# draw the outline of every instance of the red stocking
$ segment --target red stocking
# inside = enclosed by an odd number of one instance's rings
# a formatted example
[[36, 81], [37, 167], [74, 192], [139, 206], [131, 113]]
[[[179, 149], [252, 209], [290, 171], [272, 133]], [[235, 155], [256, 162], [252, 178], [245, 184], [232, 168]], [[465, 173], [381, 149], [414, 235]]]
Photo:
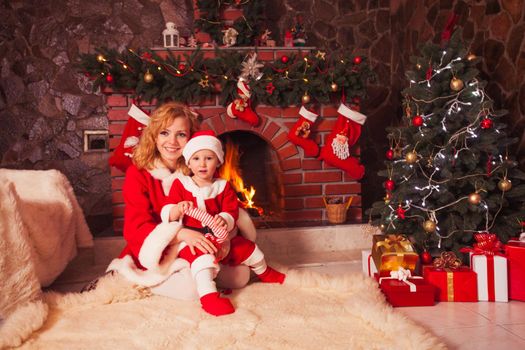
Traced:
[[321, 150], [320, 158], [329, 164], [343, 170], [351, 177], [357, 180], [361, 179], [364, 174], [364, 168], [355, 157], [350, 156], [350, 147], [356, 143], [360, 135], [362, 126], [366, 120], [366, 116], [358, 112], [351, 109], [342, 103], [338, 110], [339, 115], [335, 125], [328, 137], [325, 139], [325, 143]]
[[319, 147], [313, 140], [309, 138], [312, 127], [318, 116], [318, 115], [308, 110], [303, 106], [302, 106], [299, 112], [300, 116], [296, 123], [290, 130], [288, 134], [288, 137], [290, 141], [298, 146], [302, 147], [306, 156], [313, 157], [317, 157], [319, 154]]
[[125, 172], [131, 163], [132, 152], [134, 147], [138, 144], [139, 138], [143, 129], [149, 122], [149, 116], [134, 104], [133, 103], [128, 113], [130, 117], [127, 122], [121, 138], [120, 142], [109, 159], [110, 166], [113, 166], [124, 172]]
[[254, 127], [258, 125], [260, 121], [258, 116], [253, 110], [251, 106], [251, 102], [250, 98], [251, 94], [250, 89], [247, 83], [241, 78], [237, 83], [237, 92], [240, 97], [236, 99], [227, 106], [227, 114], [232, 118], [237, 118], [247, 122]]

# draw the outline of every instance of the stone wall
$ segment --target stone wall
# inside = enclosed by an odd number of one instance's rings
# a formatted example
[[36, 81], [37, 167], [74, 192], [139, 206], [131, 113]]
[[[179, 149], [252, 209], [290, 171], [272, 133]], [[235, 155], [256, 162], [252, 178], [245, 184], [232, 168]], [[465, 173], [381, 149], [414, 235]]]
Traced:
[[[76, 70], [74, 64], [81, 53], [90, 52], [96, 47], [105, 46], [114, 48], [159, 46], [165, 21], [173, 21], [187, 33], [193, 20], [192, 0], [103, 0], [95, 2], [82, 2], [78, 0], [34, 1], [12, 1], [0, 3], [0, 58], [1, 62], [0, 99], [0, 166], [25, 169], [42, 169], [55, 168], [64, 172], [71, 181], [92, 228], [97, 232], [111, 225], [111, 201], [110, 174], [107, 164], [108, 153], [82, 153], [82, 133], [84, 129], [106, 129], [108, 124], [102, 95], [91, 93], [90, 81]], [[488, 84], [487, 90], [498, 106], [510, 110], [506, 118], [510, 133], [521, 140], [515, 149], [521, 165], [525, 169], [525, 139], [523, 135], [525, 119], [525, 84], [520, 78], [525, 74], [525, 50], [523, 46], [525, 2], [518, 0], [423, 0], [268, 0], [268, 26], [280, 44], [284, 29], [291, 26], [298, 14], [302, 15], [308, 35], [307, 44], [324, 48], [348, 47], [368, 56], [378, 77], [378, 81], [370, 86], [363, 110], [369, 117], [363, 131], [361, 150], [368, 174], [363, 181], [363, 208], [382, 197], [384, 192], [375, 173], [383, 167], [384, 154], [387, 148], [385, 127], [398, 123], [401, 115], [401, 91], [406, 84], [404, 74], [409, 57], [418, 53], [418, 45], [429, 40], [437, 40], [452, 9], [460, 14], [459, 25], [463, 26], [465, 39], [473, 41], [471, 51], [485, 59], [479, 68]]]

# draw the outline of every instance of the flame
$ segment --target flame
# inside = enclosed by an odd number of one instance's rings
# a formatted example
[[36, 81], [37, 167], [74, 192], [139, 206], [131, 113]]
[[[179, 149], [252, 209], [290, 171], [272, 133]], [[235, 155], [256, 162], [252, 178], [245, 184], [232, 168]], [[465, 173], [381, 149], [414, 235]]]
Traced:
[[237, 193], [241, 193], [244, 198], [243, 205], [247, 208], [255, 208], [262, 216], [263, 209], [255, 206], [253, 201], [256, 191], [251, 185], [249, 189], [245, 187], [239, 165], [239, 160], [240, 156], [239, 151], [239, 145], [235, 144], [229, 140], [225, 143], [225, 151], [224, 164], [219, 169], [219, 173], [220, 177], [230, 182]]

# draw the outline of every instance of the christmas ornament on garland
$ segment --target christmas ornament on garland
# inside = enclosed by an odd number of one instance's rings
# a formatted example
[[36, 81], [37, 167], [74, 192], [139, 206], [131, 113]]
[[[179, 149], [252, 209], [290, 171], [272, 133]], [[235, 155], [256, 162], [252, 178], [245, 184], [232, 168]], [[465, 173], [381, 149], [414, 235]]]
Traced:
[[509, 181], [506, 177], [504, 178], [498, 182], [498, 187], [502, 192], [506, 192], [510, 190], [512, 188], [512, 184], [510, 180]]
[[412, 125], [416, 127], [419, 127], [423, 125], [423, 119], [421, 115], [417, 115], [412, 118]]
[[473, 192], [475, 193], [471, 193], [468, 197], [468, 202], [471, 204], [475, 205], [479, 205], [481, 202], [481, 197], [479, 193], [477, 192]]
[[339, 88], [337, 84], [334, 82], [335, 83], [331, 83], [330, 87], [332, 92], [337, 92], [338, 88]]
[[152, 75], [149, 70], [144, 74], [143, 80], [144, 78], [144, 82], [149, 83], [151, 83], [154, 79], [153, 73]]
[[457, 92], [463, 89], [464, 85], [463, 81], [462, 80], [455, 77], [454, 76], [450, 83], [450, 87], [453, 91]]
[[405, 160], [408, 164], [412, 164], [416, 163], [418, 159], [418, 155], [416, 151], [410, 151], [412, 152], [408, 152], [405, 156]]
[[492, 120], [489, 118], [484, 118], [480, 123], [480, 128], [485, 130], [490, 129], [492, 128], [493, 124]]
[[395, 182], [391, 179], [389, 179], [384, 182], [384, 186], [387, 191], [393, 191], [395, 188]]
[[421, 261], [424, 265], [428, 265], [432, 264], [433, 259], [431, 254], [425, 249], [420, 255]]
[[111, 73], [107, 73], [109, 74], [106, 74], [106, 78], [105, 79], [108, 84], [112, 84], [114, 81], [113, 75]]
[[394, 158], [394, 151], [393, 149], [389, 149], [388, 151], [387, 149], [386, 155], [385, 153], [386, 159], [391, 160]]
[[307, 92], [305, 92], [301, 99], [301, 100], [303, 104], [307, 104], [310, 103], [311, 99]]
[[433, 221], [429, 219], [430, 220], [426, 220], [423, 224], [423, 229], [426, 231], [424, 232], [430, 233], [434, 232], [436, 229], [436, 223]]

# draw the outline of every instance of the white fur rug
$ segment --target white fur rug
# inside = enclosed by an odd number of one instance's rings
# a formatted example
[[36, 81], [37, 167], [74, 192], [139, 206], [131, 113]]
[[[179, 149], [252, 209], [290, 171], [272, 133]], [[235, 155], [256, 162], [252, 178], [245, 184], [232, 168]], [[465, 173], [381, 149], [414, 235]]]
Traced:
[[382, 295], [373, 281], [359, 274], [353, 274], [342, 277], [330, 277], [309, 272], [290, 270], [284, 285], [254, 283], [229, 295], [236, 308], [235, 314], [215, 318], [202, 311], [197, 301], [181, 301], [150, 295], [148, 290], [131, 286], [118, 276], [106, 276], [99, 283], [97, 289], [83, 294], [73, 293], [63, 295], [52, 293], [46, 295], [46, 300], [49, 305], [49, 316], [42, 329], [36, 332], [21, 348], [26, 349], [317, 349], [444, 349], [444, 345], [431, 334], [386, 304]]

